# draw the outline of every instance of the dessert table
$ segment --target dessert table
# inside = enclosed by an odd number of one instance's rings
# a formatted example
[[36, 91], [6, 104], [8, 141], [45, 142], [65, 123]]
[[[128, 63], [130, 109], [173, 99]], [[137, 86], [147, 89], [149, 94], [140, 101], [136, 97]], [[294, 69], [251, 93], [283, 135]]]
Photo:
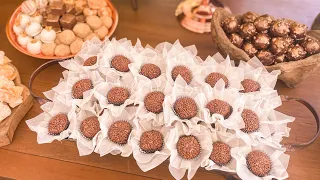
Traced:
[[[40, 106], [37, 102], [21, 122], [16, 130], [12, 144], [0, 148], [0, 177], [16, 179], [104, 179], [112, 180], [115, 179], [129, 179], [133, 180], [152, 179], [173, 179], [168, 170], [168, 163], [164, 163], [158, 167], [150, 171], [145, 173], [141, 171], [132, 157], [127, 158], [109, 155], [101, 157], [97, 154], [80, 157], [77, 150], [75, 142], [69, 141], [55, 142], [47, 144], [39, 145], [36, 140], [36, 133], [32, 132], [26, 125], [25, 120], [29, 119], [41, 113]], [[117, 38], [123, 38], [125, 37], [135, 42], [138, 37], [143, 43], [147, 43], [154, 46], [161, 42], [165, 41], [174, 42], [177, 38], [185, 46], [195, 44], [202, 58], [219, 52], [212, 42], [211, 34], [196, 34], [188, 31], [181, 27], [174, 16], [174, 11], [179, 1], [177, 0], [154, 0], [150, 1], [144, 0], [139, 1], [139, 7], [138, 11], [134, 11], [131, 6], [130, 1], [124, 1], [116, 0], [112, 2], [118, 10], [119, 14], [119, 24], [113, 36]], [[19, 69], [20, 74], [23, 84], [27, 84], [32, 73], [39, 66], [46, 61], [26, 56], [11, 46], [5, 35], [5, 26], [15, 8], [21, 3], [21, 0], [7, 0], [2, 2], [0, 9], [1, 13], [0, 20], [0, 50], [4, 51], [8, 57], [13, 60], [13, 64]], [[320, 138], [313, 145], [301, 151], [289, 152], [291, 156], [288, 171], [289, 175], [289, 179], [320, 179], [320, 155]], [[316, 125], [309, 110], [298, 103], [284, 103], [278, 110], [286, 114], [296, 117], [295, 121], [288, 126], [291, 128], [290, 138], [286, 138], [283, 142], [297, 143], [305, 142], [312, 138], [316, 131]], [[316, 82], [320, 79], [320, 69], [294, 89], [290, 89], [284, 86], [282, 82], [277, 83], [276, 88], [280, 94], [301, 98], [309, 102], [320, 114], [320, 97], [317, 92], [320, 92], [320, 84]], [[38, 94], [49, 89], [57, 84], [63, 69], [57, 65], [46, 70], [40, 74], [35, 81], [33, 88], [34, 92]], [[200, 169], [193, 179], [225, 179], [221, 175]]]

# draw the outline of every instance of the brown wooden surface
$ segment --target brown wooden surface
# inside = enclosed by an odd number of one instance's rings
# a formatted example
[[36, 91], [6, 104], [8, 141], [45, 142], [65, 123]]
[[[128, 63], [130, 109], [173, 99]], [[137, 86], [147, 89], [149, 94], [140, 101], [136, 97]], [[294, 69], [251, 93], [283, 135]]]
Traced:
[[[173, 179], [168, 171], [167, 164], [163, 164], [150, 172], [144, 173], [139, 169], [132, 157], [128, 158], [124, 158], [117, 156], [108, 155], [103, 157], [93, 154], [89, 156], [79, 157], [75, 143], [67, 141], [59, 142], [56, 141], [50, 144], [38, 145], [36, 141], [36, 134], [28, 129], [24, 121], [37, 115], [41, 112], [39, 106], [35, 102], [34, 106], [17, 128], [13, 141], [13, 143], [0, 149], [0, 176], [18, 179], [138, 179]], [[115, 37], [120, 38], [126, 37], [135, 42], [138, 37], [144, 45], [149, 44], [153, 46], [161, 42], [166, 41], [173, 42], [178, 38], [185, 46], [194, 44], [198, 47], [199, 54], [202, 58], [216, 53], [217, 51], [211, 40], [211, 36], [208, 34], [201, 35], [190, 32], [182, 28], [176, 20], [174, 16], [174, 11], [179, 1], [175, 0], [140, 0], [139, 9], [136, 13], [131, 9], [130, 1], [120, 0], [115, 0], [114, 4], [118, 9], [120, 18], [119, 25], [115, 33]], [[32, 72], [45, 61], [25, 56], [13, 48], [9, 43], [5, 36], [5, 24], [16, 7], [22, 0], [3, 0], [0, 9], [1, 14], [0, 19], [0, 50], [5, 51], [7, 56], [13, 60], [13, 64], [19, 69], [23, 84], [27, 84], [29, 78]], [[315, 180], [320, 179], [320, 139], [313, 145], [303, 151], [290, 153], [291, 157], [288, 170], [290, 179], [299, 180]], [[315, 132], [315, 124], [311, 114], [307, 109], [297, 103], [289, 104], [286, 103], [278, 110], [282, 112], [296, 117], [296, 121], [290, 125], [292, 129], [290, 138], [286, 139], [285, 142], [302, 142], [312, 137]], [[320, 110], [320, 84], [318, 83], [320, 79], [320, 71], [318, 70], [315, 74], [308, 78], [295, 89], [288, 89], [280, 81], [277, 85], [276, 89], [282, 94], [303, 98], [314, 105], [315, 109]], [[40, 74], [35, 82], [34, 89], [37, 94], [47, 90], [56, 85], [61, 76], [62, 68], [58, 66], [54, 66]], [[202, 170], [199, 170], [194, 179], [198, 180], [217, 179], [225, 179], [220, 175]]]

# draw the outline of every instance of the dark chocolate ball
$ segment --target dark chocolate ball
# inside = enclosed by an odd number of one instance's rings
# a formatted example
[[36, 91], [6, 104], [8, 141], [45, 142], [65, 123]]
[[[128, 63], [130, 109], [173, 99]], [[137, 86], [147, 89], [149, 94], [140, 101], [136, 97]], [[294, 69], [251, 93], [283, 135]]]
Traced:
[[213, 88], [217, 82], [221, 79], [223, 80], [225, 84], [225, 88], [227, 88], [229, 86], [229, 82], [228, 78], [224, 75], [220, 73], [214, 72], [210, 73], [205, 79], [205, 82], [211, 86]]
[[286, 62], [286, 58], [285, 54], [281, 54], [283, 55], [279, 55], [275, 57], [275, 63], [279, 63]]
[[162, 92], [158, 91], [154, 91], [147, 94], [144, 99], [144, 103], [146, 110], [153, 113], [158, 114], [162, 112], [163, 112], [163, 103], [165, 96]]
[[253, 80], [249, 79], [243, 79], [245, 80], [241, 81], [242, 87], [243, 85], [244, 90], [241, 90], [242, 93], [246, 93], [259, 91], [260, 89], [260, 84], [257, 82]]
[[270, 36], [269, 38], [268, 34], [262, 33], [260, 33], [258, 34], [253, 37], [253, 41], [252, 42], [253, 44], [256, 48], [261, 50], [262, 49], [267, 49], [269, 47], [270, 43]]
[[268, 32], [269, 29], [273, 20], [274, 20], [274, 18], [268, 15], [263, 15], [259, 17], [254, 21], [255, 28], [256, 27], [257, 32], [261, 32], [265, 33]]
[[98, 118], [94, 116], [90, 117], [89, 117], [82, 121], [80, 127], [81, 134], [86, 138], [91, 140], [92, 139], [93, 139], [96, 134], [100, 131], [100, 124]]
[[241, 36], [245, 39], [250, 40], [257, 32], [255, 27], [253, 23], [244, 23], [246, 24], [242, 24], [239, 29], [239, 32]]
[[295, 39], [301, 39], [305, 38], [307, 30], [307, 26], [302, 24], [296, 23], [297, 22], [293, 23], [290, 26], [290, 35], [289, 33], [290, 37], [291, 37]]
[[176, 147], [177, 145], [177, 151], [179, 156], [184, 159], [189, 160], [191, 160], [197, 158], [201, 152], [201, 146], [198, 140], [195, 136], [191, 135], [184, 135], [186, 136], [181, 136], [178, 141]]
[[49, 120], [48, 129], [48, 134], [56, 136], [56, 135], [60, 135], [60, 133], [67, 129], [70, 123], [69, 122], [68, 118], [66, 114], [58, 114], [51, 118], [50, 122]]
[[140, 149], [144, 152], [150, 154], [148, 153], [153, 153], [157, 151], [161, 151], [163, 148], [164, 143], [163, 138], [163, 134], [162, 136], [161, 132], [155, 130], [151, 130], [149, 131], [143, 132], [140, 138], [140, 142], [139, 143]]
[[258, 16], [256, 13], [250, 12], [245, 12], [247, 13], [243, 14], [242, 21], [242, 23], [253, 23], [256, 19]]
[[83, 66], [92, 66], [96, 64], [97, 62], [97, 56], [91, 56], [93, 57], [89, 57], [84, 63]]
[[108, 139], [114, 143], [121, 145], [123, 145], [127, 144], [132, 128], [132, 126], [127, 121], [123, 120], [120, 120], [115, 122], [109, 127], [108, 134]]
[[226, 119], [230, 116], [232, 112], [232, 108], [229, 103], [226, 102], [218, 99], [214, 99], [209, 102], [208, 103], [206, 106], [207, 110], [208, 108], [211, 115], [214, 114], [219, 114], [221, 115]]
[[196, 102], [190, 97], [181, 97], [176, 100], [173, 106], [173, 109], [177, 116], [179, 116], [180, 119], [190, 119], [196, 116], [198, 112], [198, 108]]
[[228, 17], [222, 22], [222, 26], [225, 32], [228, 33], [232, 33], [237, 32], [239, 25], [238, 21], [235, 16], [230, 16], [232, 17]]
[[247, 42], [243, 44], [242, 49], [248, 54], [250, 58], [254, 56], [255, 56], [255, 55], [258, 51], [256, 47], [251, 43], [249, 42]]
[[120, 106], [121, 105], [130, 97], [130, 93], [126, 88], [120, 87], [114, 87], [112, 88], [111, 88], [107, 94], [107, 97], [108, 103], [112, 104], [116, 106]]
[[288, 60], [293, 61], [299, 60], [305, 58], [305, 57], [307, 53], [304, 49], [303, 47], [302, 47], [298, 44], [297, 44], [294, 46], [289, 48], [287, 53], [286, 54], [286, 58], [287, 56]]
[[173, 80], [175, 81], [179, 74], [184, 80], [185, 80], [188, 85], [192, 80], [192, 74], [189, 68], [186, 67], [181, 65], [177, 65], [179, 66], [176, 66], [172, 69], [171, 74]]
[[281, 55], [285, 53], [287, 52], [285, 51], [287, 51], [289, 47], [287, 41], [285, 41], [285, 39], [281, 37], [274, 37], [273, 39], [272, 37], [270, 49], [273, 54], [277, 55]]
[[145, 64], [141, 67], [140, 72], [142, 75], [150, 79], [153, 79], [159, 77], [161, 74], [161, 70], [157, 65], [149, 63]]
[[286, 36], [282, 38], [287, 42], [288, 46], [289, 47], [293, 45], [294, 43], [294, 39], [289, 36]]
[[83, 93], [93, 88], [93, 87], [92, 83], [90, 79], [83, 79], [78, 81], [73, 85], [72, 90], [72, 97], [75, 99], [83, 99]]
[[232, 158], [231, 153], [231, 149], [229, 145], [220, 141], [218, 141], [213, 143], [213, 148], [211, 154], [209, 158], [216, 164], [220, 166], [222, 166], [226, 165], [230, 162]]
[[261, 151], [257, 150], [254, 150], [247, 155], [246, 160], [248, 168], [254, 175], [261, 177], [267, 176], [270, 172], [272, 167], [272, 163], [269, 156], [265, 153]]
[[320, 52], [320, 44], [318, 40], [314, 38], [310, 37], [307, 37], [303, 43], [302, 44], [302, 45], [307, 53], [310, 55], [316, 54]]
[[272, 35], [278, 37], [282, 37], [287, 36], [290, 31], [289, 27], [289, 23], [286, 20], [282, 19], [280, 20], [278, 20], [274, 22], [271, 26], [270, 31]]
[[236, 33], [233, 33], [228, 36], [231, 43], [235, 45], [236, 47], [241, 48], [243, 44], [244, 40], [240, 35]]
[[268, 66], [274, 64], [275, 60], [275, 55], [273, 54], [268, 50], [260, 50], [262, 51], [258, 51], [257, 55], [256, 55], [259, 60], [260, 60], [263, 65]]
[[122, 55], [117, 55], [113, 57], [111, 61], [111, 67], [117, 70], [117, 71], [124, 72], [129, 72], [129, 68], [128, 66], [131, 62], [128, 58]]
[[241, 116], [244, 122], [245, 126], [245, 127], [240, 130], [244, 132], [247, 133], [251, 133], [257, 131], [259, 128], [259, 119], [257, 114], [253, 111], [249, 109], [244, 109], [242, 113], [241, 112]]

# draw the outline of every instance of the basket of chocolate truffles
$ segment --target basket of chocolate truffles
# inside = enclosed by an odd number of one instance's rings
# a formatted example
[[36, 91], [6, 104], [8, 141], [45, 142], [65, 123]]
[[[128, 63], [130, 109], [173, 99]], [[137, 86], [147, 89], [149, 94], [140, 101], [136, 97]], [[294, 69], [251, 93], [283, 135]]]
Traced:
[[230, 55], [233, 60], [243, 60], [247, 61], [255, 56], [265, 65], [267, 70], [281, 70], [279, 77], [288, 87], [294, 87], [307, 77], [320, 66], [319, 62], [320, 60], [320, 42], [320, 31], [313, 30], [309, 32], [307, 26], [288, 19], [276, 19], [268, 14], [260, 15], [252, 12], [248, 12], [242, 15], [234, 15], [219, 7], [214, 13], [212, 21], [212, 34], [213, 40], [217, 45], [223, 55]]
[[118, 15], [116, 10], [108, 0], [25, 0], [14, 12], [7, 26], [7, 37], [12, 45], [21, 52], [34, 57], [42, 59], [64, 59], [72, 57], [80, 51], [83, 42], [96, 36], [102, 39], [110, 37], [113, 33], [118, 23]]
[[313, 108], [303, 100], [280, 96], [274, 88], [280, 71], [276, 70], [269, 73], [258, 59], [254, 58], [246, 62], [240, 61], [238, 67], [229, 57], [225, 58], [218, 53], [203, 60], [198, 56], [195, 46], [184, 47], [177, 41], [173, 44], [165, 42], [158, 45], [154, 48], [150, 46], [143, 47], [139, 39], [134, 46], [131, 41], [126, 39], [101, 41], [95, 38], [85, 42], [80, 51], [75, 57], [67, 60], [55, 60], [47, 62], [35, 71], [31, 78], [31, 85], [36, 75], [43, 70], [53, 64], [58, 63], [66, 69], [57, 85], [50, 90], [44, 93], [46, 99], [35, 96], [40, 103], [47, 101], [40, 108], [44, 111], [37, 116], [26, 121], [29, 128], [37, 134], [36, 140], [40, 144], [56, 141], [62, 141], [66, 139], [75, 141], [80, 156], [96, 153], [101, 156], [110, 155], [118, 155], [124, 157], [132, 156], [141, 170], [145, 172], [160, 166], [163, 162], [168, 161], [169, 171], [175, 179], [181, 179], [185, 176], [191, 180], [201, 166], [206, 170], [222, 173], [227, 176], [238, 176], [242, 179], [249, 180], [260, 180], [283, 179], [288, 178], [287, 168], [290, 156], [285, 152], [306, 147], [314, 142], [319, 134], [319, 126], [315, 136], [308, 142], [301, 144], [286, 144], [282, 143], [283, 138], [289, 136], [290, 129], [287, 125], [295, 120], [294, 118], [274, 110], [282, 104], [282, 100], [288, 101], [295, 100], [307, 106], [314, 116], [318, 124], [319, 119]]

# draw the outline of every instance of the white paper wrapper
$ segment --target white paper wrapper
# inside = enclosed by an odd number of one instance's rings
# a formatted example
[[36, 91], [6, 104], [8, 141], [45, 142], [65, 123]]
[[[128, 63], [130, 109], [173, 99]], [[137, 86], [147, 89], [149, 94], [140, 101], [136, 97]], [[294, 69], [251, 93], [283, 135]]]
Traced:
[[[209, 132], [206, 127], [200, 125], [196, 125], [191, 129], [186, 126], [181, 122], [177, 122], [174, 127], [170, 131], [170, 133], [167, 145], [168, 148], [171, 152], [169, 170], [172, 175], [175, 179], [182, 179], [186, 171], [188, 171], [187, 176], [189, 180], [194, 176], [197, 170], [200, 166], [202, 162], [208, 159], [212, 150], [212, 140]], [[191, 135], [195, 136], [198, 140], [201, 146], [201, 152], [198, 157], [192, 160], [186, 160], [182, 158], [178, 155], [177, 148], [177, 143], [179, 138], [184, 135]]]
[[[276, 149], [268, 146], [262, 145], [258, 145], [260, 146], [248, 146], [236, 148], [233, 148], [231, 151], [232, 156], [236, 159], [237, 165], [237, 172], [238, 176], [242, 179], [259, 180], [271, 180], [272, 178], [279, 179], [284, 179], [288, 178], [288, 174], [286, 170], [288, 166], [290, 156], [286, 154], [284, 154], [285, 150], [286, 149]], [[272, 167], [271, 171], [268, 175], [264, 177], [260, 177], [256, 176], [248, 169], [246, 161], [246, 157], [252, 150], [259, 150], [267, 154], [270, 158], [272, 163]]]
[[[102, 138], [99, 138], [99, 139], [95, 152], [103, 156], [108, 154], [117, 155], [119, 154], [124, 157], [128, 157], [132, 154], [131, 138], [135, 135], [136, 129], [135, 123], [133, 123], [134, 115], [136, 111], [136, 107], [129, 107], [122, 111], [122, 112], [119, 117], [115, 117], [111, 115], [108, 110], [105, 110], [101, 117], [101, 122]], [[110, 127], [114, 122], [118, 121], [120, 120], [125, 120], [131, 124], [132, 126], [132, 130], [130, 136], [129, 134], [128, 143], [125, 145], [119, 145], [113, 142], [108, 139], [108, 131]]]
[[[137, 130], [131, 141], [132, 145], [133, 152], [133, 156], [141, 170], [144, 172], [148, 171], [156, 167], [166, 160], [170, 155], [170, 151], [166, 145], [168, 141], [170, 128], [169, 127], [161, 126], [155, 126], [156, 123], [152, 122], [152, 120], [141, 120], [135, 119], [135, 123], [137, 124]], [[143, 132], [154, 130], [155, 130], [160, 132], [163, 136], [164, 144], [163, 148], [161, 151], [157, 151], [153, 153], [148, 154], [142, 151], [139, 146], [140, 138]]]
[[[71, 133], [72, 132], [71, 127], [75, 125], [76, 121], [76, 110], [77, 110], [76, 106], [68, 106], [58, 101], [54, 101], [56, 102], [49, 102], [41, 106], [41, 108], [44, 112], [37, 116], [33, 118], [26, 121], [27, 124], [29, 128], [33, 131], [37, 133], [37, 140], [38, 144], [49, 143], [53, 142], [55, 140], [61, 141], [62, 140], [68, 138]], [[48, 134], [48, 129], [49, 121], [55, 116], [59, 114], [66, 114], [70, 123], [68, 128], [56, 136]]]
[[[195, 46], [196, 45], [193, 45], [185, 47], [182, 46], [179, 40], [178, 40], [173, 43], [175, 44], [172, 44], [168, 42], [164, 42], [159, 44], [154, 48], [155, 51], [161, 55], [164, 59], [168, 59], [173, 58], [180, 53], [187, 52], [193, 57], [196, 57], [198, 52]], [[154, 49], [152, 47], [146, 47]]]

